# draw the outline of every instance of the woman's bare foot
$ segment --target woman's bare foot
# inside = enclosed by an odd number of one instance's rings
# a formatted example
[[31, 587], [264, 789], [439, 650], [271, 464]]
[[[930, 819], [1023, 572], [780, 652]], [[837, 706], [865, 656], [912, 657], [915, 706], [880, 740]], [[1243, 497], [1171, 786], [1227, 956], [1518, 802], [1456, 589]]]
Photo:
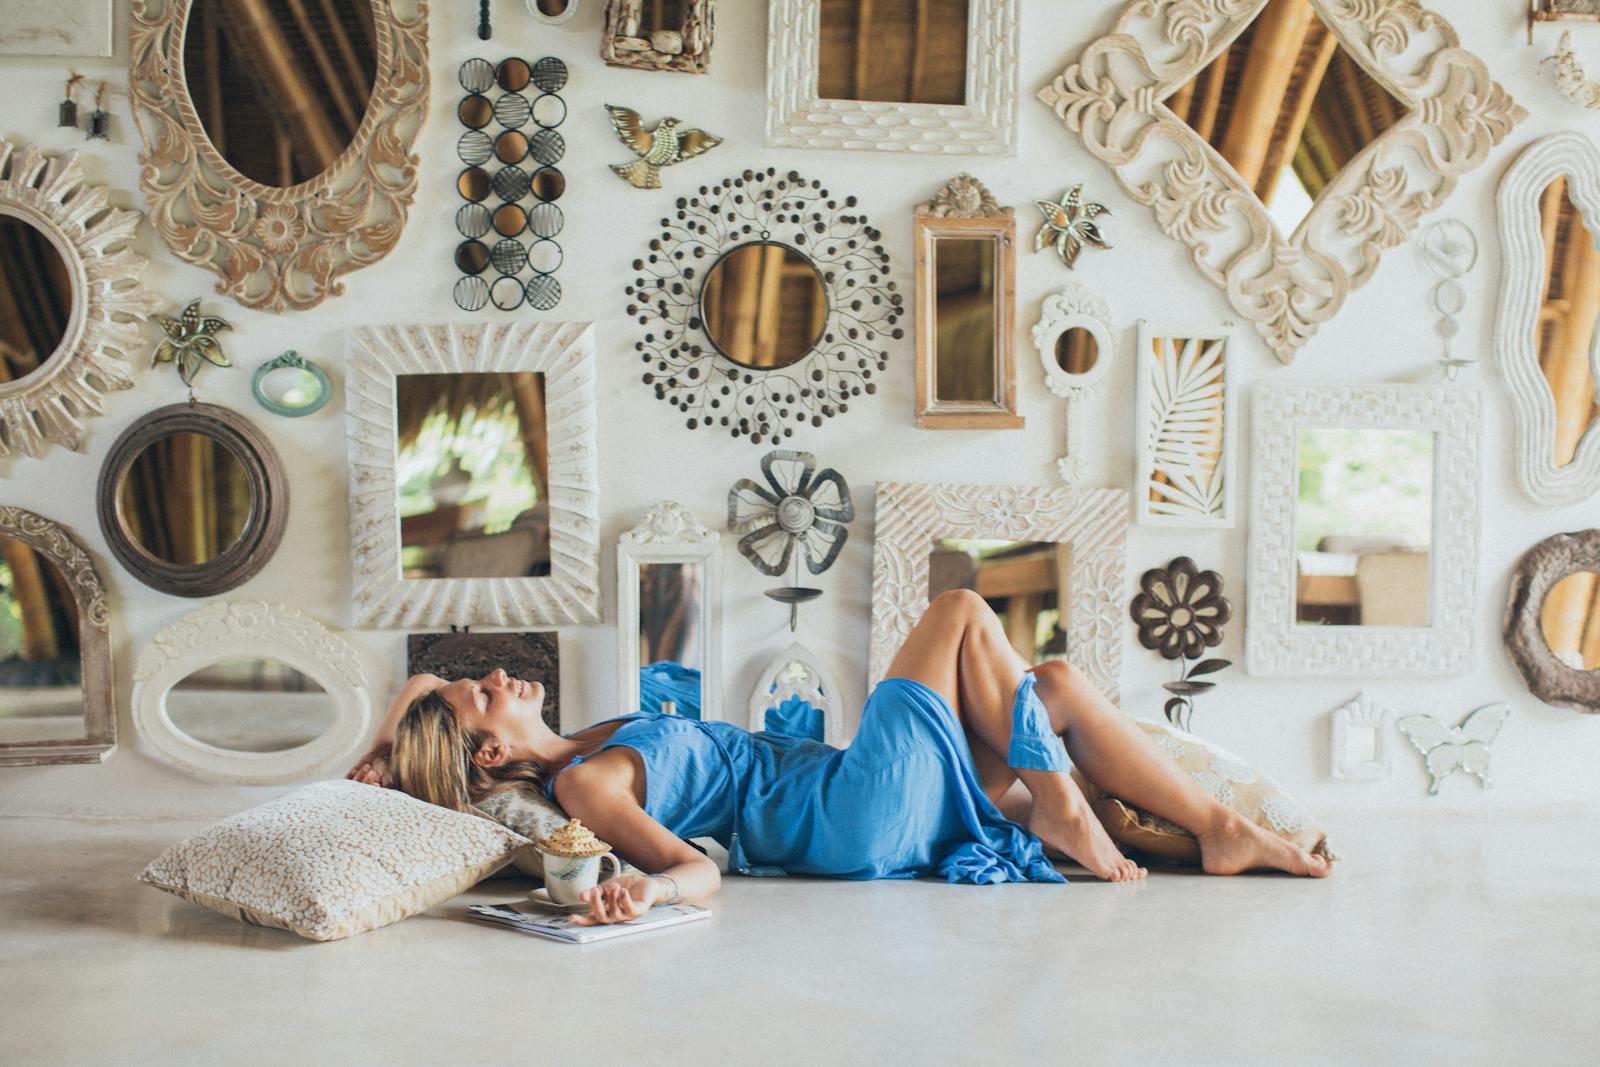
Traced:
[[1321, 878], [1331, 874], [1331, 865], [1326, 858], [1313, 855], [1232, 812], [1213, 831], [1197, 835], [1201, 849], [1203, 869], [1209, 874], [1231, 875], [1254, 869], [1273, 869], [1300, 876]]
[[1027, 829], [1047, 845], [1063, 853], [1102, 880], [1117, 882], [1144, 878], [1147, 870], [1124, 856], [1113, 842], [1081, 793], [1073, 785], [1073, 796], [1066, 805], [1035, 803], [1027, 821]]

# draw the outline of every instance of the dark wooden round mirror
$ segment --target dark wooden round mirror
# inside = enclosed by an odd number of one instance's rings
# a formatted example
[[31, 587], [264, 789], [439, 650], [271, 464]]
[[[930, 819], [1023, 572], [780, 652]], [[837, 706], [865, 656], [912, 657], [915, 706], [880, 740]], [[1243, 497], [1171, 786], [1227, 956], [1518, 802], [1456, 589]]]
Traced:
[[701, 320], [707, 335], [719, 352], [741, 366], [764, 370], [789, 366], [808, 355], [821, 338], [828, 311], [827, 291], [821, 273], [807, 256], [793, 247], [772, 241], [756, 241], [737, 246], [720, 257], [707, 274], [700, 296]]
[[288, 489], [276, 451], [252, 423], [230, 410], [203, 404], [181, 404], [159, 409], [135, 423], [114, 444], [101, 471], [97, 492], [100, 526], [112, 553], [134, 577], [158, 590], [177, 596], [210, 596], [235, 588], [257, 573], [273, 555], [282, 537], [288, 509]]

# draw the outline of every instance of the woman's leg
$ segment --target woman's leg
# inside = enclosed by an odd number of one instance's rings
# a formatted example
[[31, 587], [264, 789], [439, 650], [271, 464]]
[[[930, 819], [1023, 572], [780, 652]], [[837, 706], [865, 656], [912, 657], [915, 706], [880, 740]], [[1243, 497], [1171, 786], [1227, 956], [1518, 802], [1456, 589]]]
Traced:
[[1102, 879], [1118, 881], [1141, 877], [1146, 872], [1120, 853], [1092, 812], [1085, 797], [1067, 773], [1009, 768], [1004, 757], [1010, 745], [1012, 701], [1027, 665], [1012, 649], [997, 618], [982, 598], [966, 589], [944, 593], [933, 601], [890, 665], [889, 676], [915, 679], [941, 694], [956, 714], [967, 735], [982, 786], [991, 799], [998, 799], [1018, 777], [1034, 799], [1027, 827], [1046, 844], [1060, 850]]
[[1231, 874], [1254, 868], [1274, 868], [1302, 875], [1323, 876], [1330, 872], [1328, 863], [1249, 822], [1210, 796], [1075, 668], [1059, 660], [1036, 667], [1037, 692], [1051, 714], [1052, 728], [1061, 735], [1075, 766], [1098, 787], [1129, 804], [1173, 822], [1195, 834], [1201, 846], [1203, 867], [1210, 873]]

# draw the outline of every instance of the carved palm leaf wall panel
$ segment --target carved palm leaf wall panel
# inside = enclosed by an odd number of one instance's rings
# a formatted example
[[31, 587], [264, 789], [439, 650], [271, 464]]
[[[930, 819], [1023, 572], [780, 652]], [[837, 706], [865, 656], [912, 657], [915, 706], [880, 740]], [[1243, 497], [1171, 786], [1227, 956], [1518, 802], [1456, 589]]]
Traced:
[[1196, 78], [1267, 10], [1270, 0], [1134, 0], [1124, 6], [1110, 34], [1091, 42], [1078, 59], [1037, 94], [1094, 155], [1110, 167], [1128, 196], [1152, 207], [1163, 230], [1186, 245], [1196, 266], [1254, 326], [1278, 358], [1286, 363], [1372, 274], [1384, 250], [1405, 242], [1424, 213], [1439, 207], [1461, 176], [1478, 166], [1526, 113], [1489, 74], [1483, 62], [1463, 48], [1449, 23], [1414, 0], [1306, 0], [1354, 62], [1406, 111], [1330, 178], [1292, 235], [1279, 231], [1262, 200], [1221, 153], [1170, 109], [1167, 101]]

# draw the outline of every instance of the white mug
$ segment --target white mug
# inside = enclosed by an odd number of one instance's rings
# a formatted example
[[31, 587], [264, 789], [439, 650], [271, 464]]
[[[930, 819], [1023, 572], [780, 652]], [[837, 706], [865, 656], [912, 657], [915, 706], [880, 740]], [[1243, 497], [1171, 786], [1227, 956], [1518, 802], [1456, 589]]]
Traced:
[[622, 864], [618, 857], [612, 852], [587, 856], [571, 856], [554, 854], [540, 850], [543, 861], [546, 894], [554, 903], [565, 905], [579, 904], [581, 894], [597, 884], [602, 864], [608, 861], [613, 865], [610, 877], [621, 876]]

